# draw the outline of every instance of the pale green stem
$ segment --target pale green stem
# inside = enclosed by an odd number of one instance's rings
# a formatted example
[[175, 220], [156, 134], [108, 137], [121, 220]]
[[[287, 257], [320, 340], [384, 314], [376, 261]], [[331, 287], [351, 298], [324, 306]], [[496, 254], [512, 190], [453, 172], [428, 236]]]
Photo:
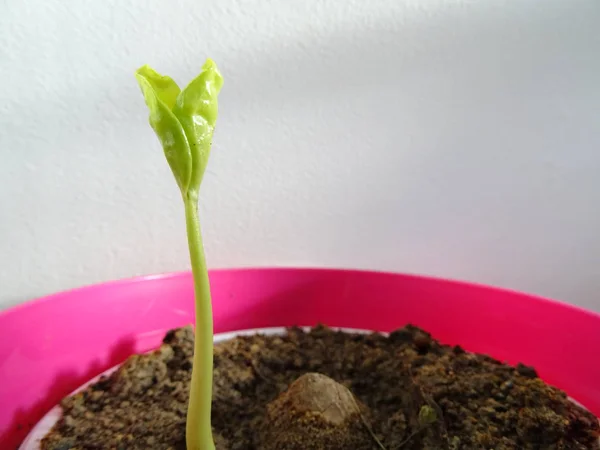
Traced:
[[198, 205], [197, 196], [184, 196], [187, 235], [194, 283], [195, 299], [195, 313], [196, 319], [194, 353], [186, 428], [186, 442], [187, 450], [215, 450], [212, 434], [211, 417], [213, 370], [213, 321], [210, 288], [198, 215]]

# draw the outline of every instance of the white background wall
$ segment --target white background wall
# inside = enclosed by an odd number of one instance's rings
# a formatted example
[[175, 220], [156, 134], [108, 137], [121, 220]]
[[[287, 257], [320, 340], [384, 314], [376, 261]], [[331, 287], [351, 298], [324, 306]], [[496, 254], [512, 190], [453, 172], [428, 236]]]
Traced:
[[227, 79], [221, 97], [221, 113], [201, 203], [210, 266], [313, 265], [384, 269], [472, 280], [550, 296], [600, 311], [600, 12], [599, 0], [426, 1], [422, 0], [325, 1], [227, 0], [212, 1], [70, 0], [2, 0], [0, 6], [0, 308], [66, 288], [127, 276], [188, 268], [182, 207], [175, 183], [147, 121], [147, 111], [132, 72], [145, 62], [185, 84], [194, 76], [207, 56], [214, 58]]

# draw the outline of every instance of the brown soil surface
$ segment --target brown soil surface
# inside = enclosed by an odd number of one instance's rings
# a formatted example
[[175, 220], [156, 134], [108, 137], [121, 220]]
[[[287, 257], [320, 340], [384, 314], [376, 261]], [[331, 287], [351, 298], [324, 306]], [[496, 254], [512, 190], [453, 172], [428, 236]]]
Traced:
[[[522, 366], [512, 368], [486, 356], [468, 354], [458, 347], [442, 346], [422, 330], [408, 326], [385, 337], [377, 334], [353, 335], [318, 327], [308, 332], [291, 328], [285, 336], [261, 336], [241, 337], [216, 345], [213, 421], [218, 450], [267, 449], [289, 450], [334, 449], [378, 450], [539, 449], [549, 450], [598, 449], [599, 424], [594, 416], [569, 401], [564, 393], [543, 383], [532, 368]], [[167, 333], [162, 348], [151, 354], [131, 357], [118, 371], [78, 394], [63, 401], [64, 416], [43, 443], [43, 450], [94, 449], [184, 449], [186, 408], [192, 357], [193, 335], [189, 327]], [[334, 394], [340, 401], [333, 409], [323, 407], [323, 399]]]

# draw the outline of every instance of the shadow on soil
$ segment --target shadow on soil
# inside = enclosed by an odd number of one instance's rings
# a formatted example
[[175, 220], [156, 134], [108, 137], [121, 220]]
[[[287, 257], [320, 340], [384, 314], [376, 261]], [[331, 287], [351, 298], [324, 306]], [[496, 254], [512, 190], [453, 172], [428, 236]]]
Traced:
[[21, 409], [16, 411], [8, 428], [0, 437], [1, 449], [18, 449], [23, 440], [36, 423], [65, 397], [76, 389], [104, 371], [122, 362], [135, 352], [135, 342], [133, 338], [129, 337], [119, 341], [112, 346], [109, 356], [105, 361], [94, 360], [84, 372], [64, 371], [56, 376], [51, 387], [36, 404], [27, 410]]

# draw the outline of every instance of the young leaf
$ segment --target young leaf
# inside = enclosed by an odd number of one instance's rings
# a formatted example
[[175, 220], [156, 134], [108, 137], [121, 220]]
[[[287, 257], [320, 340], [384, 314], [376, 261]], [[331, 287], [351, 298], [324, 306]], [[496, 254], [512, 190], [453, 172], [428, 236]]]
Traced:
[[171, 110], [179, 93], [179, 88], [170, 77], [163, 77], [148, 66], [142, 66], [136, 73], [136, 77], [150, 112], [149, 122], [163, 146], [165, 155], [182, 194], [186, 195], [189, 187], [192, 170], [192, 157], [187, 137], [179, 121]]
[[190, 149], [192, 157], [192, 170], [189, 188], [190, 193], [197, 195], [204, 173], [210, 153], [212, 138], [218, 112], [218, 106], [217, 97], [223, 84], [223, 79], [214, 62], [208, 59], [204, 65], [201, 74], [190, 83], [178, 96], [173, 112], [180, 122], [190, 144]]

